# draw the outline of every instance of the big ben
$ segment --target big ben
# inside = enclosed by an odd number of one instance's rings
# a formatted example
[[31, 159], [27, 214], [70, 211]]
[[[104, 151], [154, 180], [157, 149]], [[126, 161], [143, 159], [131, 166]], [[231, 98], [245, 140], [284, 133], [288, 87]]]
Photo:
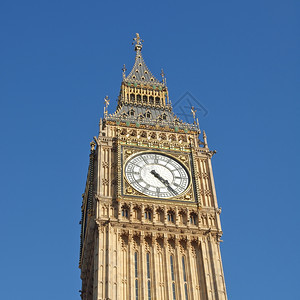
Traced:
[[80, 262], [82, 284], [81, 295], [82, 300], [137, 300], [141, 299], [178, 300], [227, 300], [220, 248], [222, 232], [220, 221], [221, 210], [218, 206], [212, 170], [211, 159], [215, 152], [209, 149], [205, 132], [201, 131], [193, 107], [194, 122], [190, 123], [183, 122], [174, 114], [164, 75], [160, 81], [151, 73], [142, 56], [142, 41], [138, 33], [134, 40], [134, 49], [136, 53], [134, 66], [127, 76], [125, 66], [116, 110], [113, 114], [108, 113], [109, 98], [105, 97], [104, 115], [99, 124], [99, 134], [91, 143], [90, 159], [86, 184], [82, 199]]

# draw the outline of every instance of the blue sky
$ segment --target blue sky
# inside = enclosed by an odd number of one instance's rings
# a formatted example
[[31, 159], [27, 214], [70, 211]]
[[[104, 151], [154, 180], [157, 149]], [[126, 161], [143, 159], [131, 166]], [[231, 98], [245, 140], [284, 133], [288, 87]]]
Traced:
[[110, 113], [114, 110], [122, 76], [121, 69], [124, 63], [129, 71], [134, 61], [134, 53], [131, 41], [137, 31], [144, 40], [143, 55], [150, 70], [158, 77], [162, 67], [165, 71], [171, 100], [175, 104], [187, 91], [207, 110], [208, 114], [198, 113], [201, 128], [206, 130], [209, 146], [218, 151], [212, 160], [224, 234], [221, 248], [229, 300], [299, 299], [298, 283], [299, 257], [299, 164], [299, 32], [299, 1], [236, 1], [129, 1], [125, 2], [93, 1], [8, 1], [2, 0], [0, 4], [0, 52], [1, 198], [1, 263], [0, 282], [2, 299], [13, 300], [20, 298], [28, 300], [79, 299], [80, 280], [78, 267], [81, 195], [84, 189], [88, 163], [89, 143], [98, 132], [98, 122], [103, 112], [103, 99], [107, 94], [111, 98]]

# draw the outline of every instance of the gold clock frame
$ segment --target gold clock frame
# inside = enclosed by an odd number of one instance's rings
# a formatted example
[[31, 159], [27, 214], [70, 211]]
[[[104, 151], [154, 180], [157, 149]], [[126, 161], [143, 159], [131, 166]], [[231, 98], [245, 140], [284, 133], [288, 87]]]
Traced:
[[[160, 151], [157, 149], [151, 149], [145, 150], [139, 147], [120, 145], [120, 158], [122, 162], [122, 181], [121, 179], [122, 184], [120, 196], [128, 198], [132, 198], [137, 201], [136, 197], [143, 197], [142, 201], [145, 199], [151, 199], [155, 201], [161, 201], [165, 202], [167, 201], [186, 202], [190, 203], [193, 202], [197, 203], [193, 186], [192, 163], [190, 158], [191, 152], [185, 153], [179, 152], [177, 155], [176, 151], [172, 151], [164, 150]], [[145, 154], [148, 153], [154, 153], [167, 156], [173, 159], [183, 167], [186, 171], [189, 177], [189, 183], [185, 191], [178, 195], [172, 197], [164, 198], [160, 198], [153, 196], [144, 194], [134, 188], [129, 182], [126, 177], [125, 170], [125, 166], [130, 159], [137, 155]]]

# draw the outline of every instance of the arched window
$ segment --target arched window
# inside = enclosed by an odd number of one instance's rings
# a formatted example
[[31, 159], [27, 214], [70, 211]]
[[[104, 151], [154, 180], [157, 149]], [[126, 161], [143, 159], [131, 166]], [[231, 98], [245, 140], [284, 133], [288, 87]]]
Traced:
[[135, 114], [135, 112], [132, 108], [130, 111], [130, 116], [134, 116]]
[[167, 218], [169, 222], [174, 223], [175, 222], [175, 218], [174, 213], [175, 212], [169, 211], [167, 215]]
[[182, 224], [186, 225], [187, 217], [185, 212], [184, 211], [180, 211], [179, 214], [179, 220], [180, 224]]
[[146, 112], [146, 117], [149, 118], [151, 118], [151, 112], [149, 111]]
[[165, 120], [167, 119], [167, 115], [165, 113], [162, 115], [162, 119]]
[[150, 209], [146, 209], [144, 213], [144, 215], [145, 219], [151, 221], [152, 217], [152, 211]]
[[195, 213], [191, 213], [190, 216], [190, 224], [193, 225], [197, 225], [197, 215]]
[[182, 261], [183, 277], [184, 284], [185, 296], [185, 300], [188, 300], [188, 296], [187, 283], [186, 271], [185, 264], [185, 258], [186, 257], [182, 256]]
[[150, 255], [148, 251], [146, 255], [147, 270], [147, 278], [150, 279]]
[[138, 253], [136, 252], [134, 253], [135, 273], [135, 299], [138, 300], [139, 291], [138, 288]]
[[151, 284], [150, 267], [150, 253], [147, 252], [146, 256], [147, 272], [147, 288], [148, 296], [148, 300], [151, 300]]
[[151, 97], [150, 95], [149, 100], [150, 105], [153, 105], [154, 103], [154, 99], [152, 95]]
[[127, 218], [128, 218], [129, 214], [129, 211], [127, 206], [123, 206], [122, 208], [122, 212], [121, 213], [122, 217]]
[[156, 211], [157, 215], [157, 221], [163, 223], [164, 221], [164, 211], [160, 208], [159, 207]]
[[151, 300], [151, 283], [149, 279], [147, 284], [148, 292], [148, 300]]
[[135, 299], [138, 300], [138, 279], [136, 279], [135, 282]]
[[137, 205], [135, 208], [134, 206], [133, 212], [133, 216], [135, 220], [140, 220], [141, 216], [141, 213], [139, 212], [141, 212], [139, 207]]
[[158, 97], [155, 98], [155, 103], [156, 105], [160, 105], [160, 98]]
[[135, 276], [137, 279], [138, 275], [138, 253], [136, 252], [134, 253], [135, 267]]
[[138, 94], [137, 97], [137, 101], [140, 102], [141, 102], [141, 95]]
[[171, 276], [172, 284], [172, 288], [173, 300], [176, 300], [176, 296], [175, 283], [174, 265], [174, 259], [172, 254], [170, 257]]
[[130, 94], [130, 100], [133, 101], [135, 100], [135, 95], [134, 94]]
[[143, 95], [143, 103], [146, 104], [147, 104], [147, 100], [148, 100], [146, 95]]
[[185, 261], [185, 257], [183, 255], [182, 257], [182, 261], [183, 275], [184, 282], [188, 281], [186, 279]]

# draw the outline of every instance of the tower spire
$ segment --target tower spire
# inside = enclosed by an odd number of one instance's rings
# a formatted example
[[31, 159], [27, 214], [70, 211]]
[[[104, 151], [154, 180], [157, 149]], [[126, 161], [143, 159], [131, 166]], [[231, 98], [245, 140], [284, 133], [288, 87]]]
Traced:
[[147, 66], [142, 56], [141, 51], [143, 45], [141, 44], [144, 42], [141, 38], [139, 34], [140, 33], [136, 33], [136, 37], [134, 38], [133, 39], [133, 43], [131, 44], [135, 45], [136, 56], [134, 65], [131, 71], [128, 76], [124, 76], [124, 72], [123, 75], [123, 82], [127, 83], [137, 84], [154, 85], [158, 87], [162, 87], [165, 85], [159, 81], [159, 80], [155, 78]]
[[125, 73], [126, 69], [125, 64], [122, 69], [123, 73], [123, 78], [119, 95], [117, 109], [115, 113], [108, 115], [107, 104], [104, 109], [104, 119], [108, 122], [120, 122], [120, 120], [125, 120], [129, 125], [132, 121], [133, 124], [157, 126], [161, 123], [170, 128], [178, 128], [175, 130], [182, 130], [185, 132], [189, 130], [197, 131], [199, 126], [195, 119], [194, 124], [185, 123], [174, 114], [168, 92], [164, 70], [162, 68], [160, 74], [163, 78], [159, 80], [151, 73], [142, 56], [141, 50], [144, 42], [137, 32], [136, 35], [133, 39], [133, 43], [136, 54], [134, 64], [129, 74]]

